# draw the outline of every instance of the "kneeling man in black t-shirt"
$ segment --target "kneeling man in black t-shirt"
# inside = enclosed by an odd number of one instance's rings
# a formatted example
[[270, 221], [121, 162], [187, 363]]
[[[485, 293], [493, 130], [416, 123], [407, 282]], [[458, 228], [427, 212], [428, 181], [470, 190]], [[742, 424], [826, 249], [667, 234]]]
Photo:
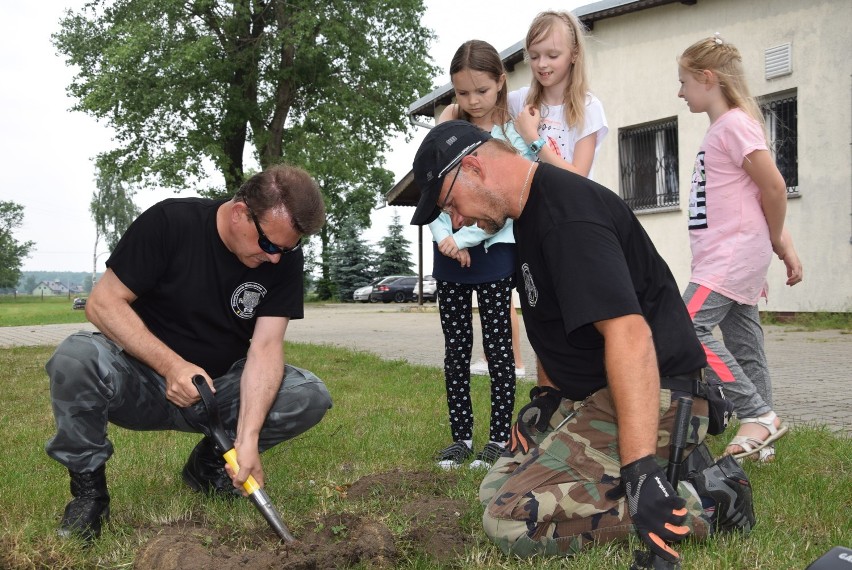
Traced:
[[303, 256], [301, 239], [318, 231], [325, 221], [325, 207], [315, 181], [301, 169], [278, 164], [248, 179], [232, 199], [215, 200], [198, 198], [167, 199], [146, 210], [129, 227], [107, 261], [107, 270], [93, 289], [86, 306], [86, 316], [100, 332], [78, 332], [62, 342], [47, 364], [57, 433], [46, 444], [47, 454], [69, 469], [73, 499], [67, 506], [58, 530], [61, 536], [97, 537], [110, 509], [104, 468], [114, 449], [106, 434], [108, 422], [133, 430], [174, 430], [208, 434], [208, 417], [192, 377], [201, 375], [212, 390], [226, 435], [234, 441], [240, 473], [226, 472], [222, 455], [207, 436], [197, 444], [183, 470], [183, 479], [192, 489], [218, 495], [235, 495], [250, 475], [262, 486], [265, 480], [260, 453], [315, 426], [331, 406], [331, 398], [323, 382], [308, 371], [284, 364], [283, 341], [289, 320], [303, 318]]
[[665, 474], [678, 396], [693, 396], [692, 415], [687, 430], [685, 451], [688, 455], [701, 444], [708, 430], [708, 387], [702, 373], [706, 360], [674, 278], [630, 208], [615, 193], [583, 177], [550, 165], [526, 160], [510, 146], [465, 121], [447, 121], [430, 130], [414, 158], [414, 180], [422, 193], [411, 224], [428, 224], [442, 211], [451, 216], [454, 228], [473, 224], [493, 234], [512, 218], [517, 248], [516, 276], [526, 331], [537, 358], [538, 385], [531, 391], [531, 402], [520, 410], [507, 451], [491, 468], [480, 487], [485, 532], [506, 552], [521, 556], [577, 553], [587, 544], [622, 538], [635, 531], [657, 556], [674, 563], [680, 555], [667, 544], [691, 534], [700, 538], [718, 530], [749, 530], [754, 520], [748, 479], [731, 457], [714, 464], [703, 451], [691, 457], [703, 458], [696, 476], [673, 489]]

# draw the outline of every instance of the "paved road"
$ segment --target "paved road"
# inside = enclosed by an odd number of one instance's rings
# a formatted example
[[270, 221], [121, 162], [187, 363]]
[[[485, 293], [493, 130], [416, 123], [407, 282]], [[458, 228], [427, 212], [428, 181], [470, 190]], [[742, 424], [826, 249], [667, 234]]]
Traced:
[[[808, 332], [786, 327], [766, 326], [766, 346], [774, 387], [775, 409], [781, 417], [792, 423], [825, 424], [833, 430], [852, 436], [852, 334], [835, 330]], [[402, 359], [412, 363], [441, 367], [443, 358], [443, 343], [440, 325], [434, 304], [428, 304], [422, 308], [412, 305], [335, 304], [306, 306], [306, 319], [291, 322], [287, 335], [287, 341], [332, 345], [371, 352], [388, 359]], [[28, 327], [0, 327], [0, 348], [15, 346], [55, 345], [71, 332], [80, 329], [82, 325], [48, 325]], [[533, 352], [522, 333], [524, 363], [531, 372], [534, 365]], [[479, 344], [478, 327], [475, 328]]]

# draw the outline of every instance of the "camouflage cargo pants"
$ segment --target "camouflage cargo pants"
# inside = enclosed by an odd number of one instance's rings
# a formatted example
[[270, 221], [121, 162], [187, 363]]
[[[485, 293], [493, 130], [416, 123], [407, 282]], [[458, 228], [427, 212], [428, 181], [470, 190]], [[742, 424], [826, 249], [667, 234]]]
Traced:
[[[113, 446], [107, 436], [108, 422], [133, 430], [174, 430], [186, 432], [203, 433], [207, 432], [207, 415], [201, 402], [186, 408], [180, 408], [165, 399], [165, 379], [123, 351], [120, 347], [99, 333], [79, 332], [70, 336], [61, 343], [45, 366], [50, 379], [51, 398], [57, 433], [46, 443], [46, 454], [74, 472], [90, 472], [104, 464], [113, 453]], [[318, 423], [331, 406], [331, 398], [323, 382], [311, 372], [287, 365], [285, 371], [285, 377], [261, 431], [258, 449], [264, 451], [281, 442], [303, 433]], [[229, 437], [235, 437], [240, 394], [240, 379], [245, 360], [234, 364], [226, 374], [214, 380], [220, 418]]]
[[[502, 457], [493, 465], [480, 486], [479, 497], [485, 508], [483, 519], [485, 532], [505, 553], [525, 557], [536, 555], [566, 555], [579, 552], [589, 542], [601, 543], [623, 538], [635, 532], [624, 497], [613, 501], [605, 495], [619, 484], [621, 464], [617, 444], [617, 426], [609, 390], [602, 389], [580, 403], [563, 398], [559, 410], [552, 416], [548, 431], [533, 436], [539, 445], [528, 452]], [[661, 390], [659, 407], [660, 423], [656, 455], [664, 468], [669, 455], [670, 436], [676, 409], [671, 390]], [[696, 538], [707, 537], [709, 530], [699, 499], [681, 482], [677, 493], [687, 499], [687, 524]], [[695, 397], [686, 454], [705, 438], [707, 427], [707, 401]], [[554, 429], [573, 412], [572, 417], [558, 429]]]

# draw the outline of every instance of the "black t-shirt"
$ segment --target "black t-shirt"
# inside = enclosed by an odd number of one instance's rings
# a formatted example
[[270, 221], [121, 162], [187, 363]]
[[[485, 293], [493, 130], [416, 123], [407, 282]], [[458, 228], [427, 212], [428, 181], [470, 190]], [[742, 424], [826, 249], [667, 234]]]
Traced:
[[226, 200], [187, 198], [164, 200], [144, 212], [130, 225], [106, 264], [137, 297], [132, 306], [152, 333], [185, 359], [201, 367], [213, 378], [223, 375], [232, 364], [246, 355], [257, 316], [277, 316], [299, 319], [303, 317], [303, 252], [299, 250], [283, 255], [277, 264], [265, 263], [254, 269], [247, 267], [224, 246], [216, 227], [216, 212]]
[[606, 386], [602, 335], [594, 328], [594, 322], [632, 314], [643, 314], [652, 331], [661, 377], [689, 373], [706, 366], [705, 356], [672, 274], [630, 208], [610, 190], [583, 177], [542, 163], [533, 178], [527, 203], [514, 228], [518, 252], [518, 286], [526, 329], [530, 342], [549, 377], [572, 399], [579, 400]]

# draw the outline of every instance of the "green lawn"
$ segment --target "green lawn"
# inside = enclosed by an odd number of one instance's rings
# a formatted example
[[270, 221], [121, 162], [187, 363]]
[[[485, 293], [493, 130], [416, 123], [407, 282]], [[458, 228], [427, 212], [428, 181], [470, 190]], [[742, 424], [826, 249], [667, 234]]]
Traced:
[[[113, 512], [108, 531], [91, 549], [55, 538], [54, 530], [69, 495], [67, 474], [42, 451], [53, 427], [44, 363], [53, 351], [48, 347], [0, 349], [0, 387], [3, 397], [0, 425], [5, 441], [4, 479], [0, 489], [0, 568], [131, 568], [136, 551], [162, 524], [201, 520], [208, 526], [229, 530], [230, 541], [243, 546], [261, 522], [247, 501], [224, 506], [187, 490], [180, 479], [180, 470], [198, 436], [167, 432], [133, 432], [112, 426], [109, 433], [117, 451], [107, 466]], [[297, 538], [316, 513], [343, 512], [355, 509], [338, 491], [365, 475], [396, 469], [429, 471], [431, 455], [450, 440], [441, 370], [328, 347], [287, 344], [288, 361], [311, 370], [325, 380], [336, 403], [317, 428], [264, 454], [268, 493]], [[800, 427], [779, 442], [777, 462], [767, 466], [745, 465], [755, 489], [758, 524], [750, 537], [725, 536], [704, 544], [682, 545], [685, 569], [746, 568], [803, 568], [836, 545], [848, 546], [852, 531], [849, 509], [852, 492], [852, 441], [816, 427]], [[443, 566], [403, 547], [397, 568], [628, 568], [636, 542], [608, 545], [589, 550], [568, 562], [559, 559], [524, 561], [508, 559], [489, 543], [480, 526], [481, 509], [476, 498], [480, 474], [463, 468], [453, 475], [448, 493], [468, 506], [460, 515], [464, 532], [470, 537], [471, 548], [453, 564]], [[478, 376], [473, 383], [477, 444], [485, 442], [489, 397], [487, 380]], [[369, 502], [356, 508], [385, 523], [398, 537], [405, 534], [407, 521]], [[519, 384], [519, 402], [523, 402], [530, 384]], [[710, 440], [714, 453], [722, 450], [724, 439]]]
[[19, 326], [53, 324], [80, 323], [86, 322], [85, 310], [75, 310], [71, 309], [73, 299], [66, 296], [43, 297], [22, 295], [13, 296], [5, 295], [0, 295], [0, 326]]

